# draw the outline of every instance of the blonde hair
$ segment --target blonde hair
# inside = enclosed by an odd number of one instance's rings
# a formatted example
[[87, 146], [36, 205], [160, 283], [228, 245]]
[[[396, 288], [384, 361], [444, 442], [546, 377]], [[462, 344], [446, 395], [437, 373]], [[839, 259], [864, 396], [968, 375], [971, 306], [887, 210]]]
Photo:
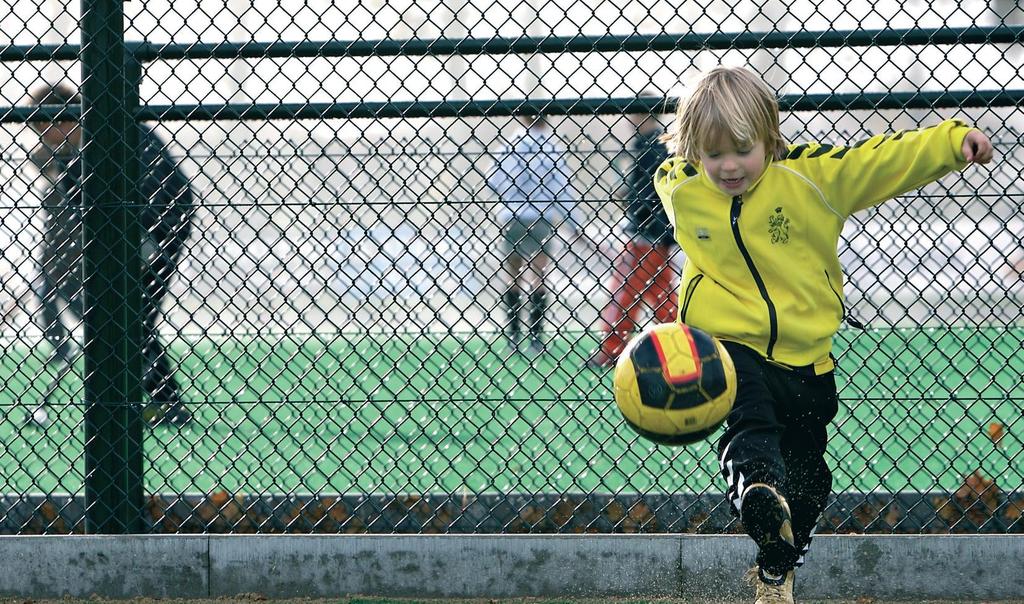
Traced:
[[691, 163], [697, 163], [701, 152], [713, 145], [723, 134], [727, 134], [735, 144], [745, 146], [761, 140], [769, 156], [779, 160], [785, 152], [786, 143], [780, 132], [778, 100], [765, 81], [749, 70], [741, 67], [727, 67], [719, 66], [704, 74], [690, 94], [679, 102], [672, 130], [662, 138], [671, 152]]

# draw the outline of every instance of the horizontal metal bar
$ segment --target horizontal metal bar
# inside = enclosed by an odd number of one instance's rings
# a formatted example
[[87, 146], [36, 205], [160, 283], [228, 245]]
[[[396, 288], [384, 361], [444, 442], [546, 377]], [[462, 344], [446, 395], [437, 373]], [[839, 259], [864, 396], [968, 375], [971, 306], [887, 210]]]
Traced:
[[25, 61], [71, 61], [79, 59], [80, 45], [74, 44], [62, 44], [58, 45], [48, 44], [27, 45], [10, 45], [0, 46], [0, 61], [6, 62]]
[[[435, 118], [508, 116], [541, 112], [550, 115], [590, 115], [638, 112], [674, 112], [676, 99], [638, 98], [590, 98], [580, 99], [468, 101], [435, 101], [281, 104], [233, 105], [190, 105], [148, 106], [140, 109], [136, 116], [142, 121], [214, 120], [340, 119], [377, 118]], [[785, 111], [816, 111], [1015, 106], [1024, 103], [1024, 90], [996, 90], [992, 91], [959, 91], [786, 95], [780, 98], [780, 108]]]
[[[604, 98], [529, 100], [490, 100], [327, 103], [310, 103], [186, 105], [151, 105], [138, 108], [136, 118], [140, 121], [184, 121], [319, 119], [498, 117], [542, 112], [548, 115], [591, 115], [648, 112], [669, 113], [675, 111], [676, 99], [644, 98]], [[954, 91], [785, 95], [780, 98], [780, 108], [784, 111], [882, 110], [887, 109], [934, 109], [960, 107], [1010, 107], [1024, 104], [1024, 90], [974, 90], [968, 91]], [[39, 107], [0, 107], [0, 123], [51, 120], [58, 116], [63, 119], [77, 119], [79, 111], [77, 106], [44, 105]]]
[[[583, 52], [637, 52], [646, 51], [809, 48], [817, 47], [912, 46], [936, 44], [1024, 43], [1024, 26], [950, 28], [744, 32], [723, 32], [643, 35], [565, 36], [488, 38], [326, 41], [304, 41], [185, 43], [126, 42], [126, 49], [141, 61], [170, 60], [346, 57], [448, 55], [486, 55]], [[0, 46], [0, 61], [51, 60], [76, 60], [79, 49], [78, 45]]]
[[223, 43], [209, 44], [141, 44], [135, 48], [136, 57], [141, 61], [160, 59], [337, 57], [351, 56], [496, 55], [539, 53], [672, 51], [677, 50], [883, 46], [940, 44], [967, 44], [1024, 42], [1024, 26], [958, 28], [749, 32], [724, 32], [646, 35], [564, 36], [492, 38], [382, 40]]
[[44, 105], [40, 106], [26, 106], [0, 107], [0, 123], [48, 122], [65, 120], [76, 121], [80, 118], [81, 112], [79, 105]]

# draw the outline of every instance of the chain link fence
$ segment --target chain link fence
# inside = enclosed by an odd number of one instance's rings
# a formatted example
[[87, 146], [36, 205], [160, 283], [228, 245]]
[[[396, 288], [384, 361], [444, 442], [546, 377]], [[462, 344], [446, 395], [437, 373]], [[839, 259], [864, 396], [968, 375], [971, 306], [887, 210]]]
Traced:
[[[830, 436], [835, 491], [818, 532], [942, 533], [1022, 531], [1022, 385], [1023, 159], [1022, 7], [1012, 2], [944, 2], [851, 6], [835, 2], [597, 2], [586, 0], [430, 3], [368, 1], [342, 6], [320, 0], [267, 7], [247, 0], [119, 3], [12, 2], [3, 22], [0, 190], [0, 311], [0, 533], [161, 532], [730, 532], [738, 529], [722, 496], [713, 441], [679, 449], [657, 448], [627, 430], [613, 407], [609, 373], [585, 364], [598, 347], [617, 257], [630, 241], [619, 193], [635, 161], [638, 116], [650, 114], [663, 129], [686, 80], [718, 62], [750, 65], [779, 90], [787, 139], [851, 143], [874, 133], [961, 117], [986, 130], [997, 147], [996, 163], [949, 177], [850, 220], [839, 244], [848, 306], [867, 329], [842, 328], [835, 343], [842, 408]], [[542, 353], [509, 341], [505, 327], [501, 201], [488, 180], [520, 133], [522, 114], [544, 114], [574, 210], [553, 222]]]

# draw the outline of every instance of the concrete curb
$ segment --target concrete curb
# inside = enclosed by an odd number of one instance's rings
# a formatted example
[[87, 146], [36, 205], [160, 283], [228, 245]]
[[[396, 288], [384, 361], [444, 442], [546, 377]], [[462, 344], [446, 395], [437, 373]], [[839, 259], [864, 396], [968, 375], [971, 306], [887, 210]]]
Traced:
[[[739, 597], [750, 592], [740, 579], [755, 553], [751, 541], [741, 535], [177, 535], [91, 536], [0, 536], [0, 596], [35, 598], [71, 596], [195, 598], [257, 593], [270, 597], [330, 597], [350, 594], [431, 597], [621, 596]], [[798, 592], [805, 598], [1024, 598], [1024, 578], [1018, 568], [1024, 557], [1024, 535], [972, 536], [816, 536], [812, 553], [798, 575]]]

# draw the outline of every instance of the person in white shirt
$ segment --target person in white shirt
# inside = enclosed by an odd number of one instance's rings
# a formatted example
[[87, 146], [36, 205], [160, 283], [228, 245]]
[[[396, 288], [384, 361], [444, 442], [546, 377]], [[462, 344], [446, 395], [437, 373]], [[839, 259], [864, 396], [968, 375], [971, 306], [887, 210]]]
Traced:
[[573, 231], [573, 243], [579, 239], [582, 229], [576, 211], [577, 195], [570, 183], [564, 148], [558, 142], [543, 114], [518, 118], [525, 129], [512, 138], [498, 156], [487, 180], [488, 185], [498, 197], [499, 205], [498, 218], [502, 234], [503, 258], [501, 274], [505, 282], [499, 286], [507, 317], [505, 332], [516, 350], [523, 341], [520, 316], [525, 298], [529, 303], [528, 329], [529, 333], [528, 349], [534, 353], [543, 353], [545, 345], [541, 336], [548, 298], [545, 276], [550, 259], [551, 241], [559, 227], [565, 225]]

